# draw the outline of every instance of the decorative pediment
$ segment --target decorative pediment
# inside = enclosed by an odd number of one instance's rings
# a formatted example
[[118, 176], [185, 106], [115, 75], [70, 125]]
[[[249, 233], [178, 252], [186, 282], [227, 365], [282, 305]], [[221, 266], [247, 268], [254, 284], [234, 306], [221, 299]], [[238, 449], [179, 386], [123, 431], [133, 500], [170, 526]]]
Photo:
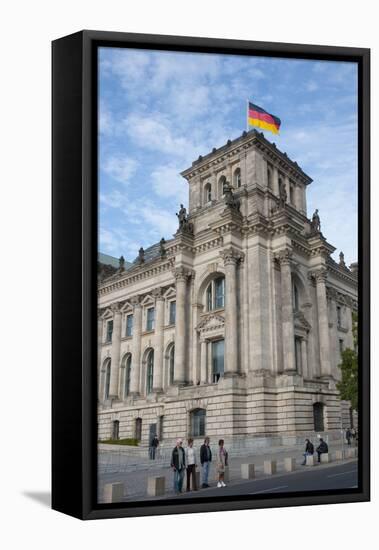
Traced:
[[169, 287], [164, 293], [163, 295], [166, 300], [168, 299], [175, 298], [176, 296], [176, 289], [173, 287]]
[[128, 300], [123, 305], [120, 310], [123, 314], [124, 313], [128, 314], [133, 313], [133, 307]]
[[217, 314], [210, 314], [204, 317], [203, 317], [199, 324], [197, 325], [196, 329], [200, 332], [207, 332], [220, 329], [224, 329], [225, 322], [225, 318], [221, 315]]
[[144, 306], [154, 306], [155, 303], [153, 297], [150, 295], [146, 295], [142, 301], [141, 300], [141, 305]]
[[102, 317], [104, 320], [108, 319], [112, 319], [113, 317], [113, 312], [110, 307], [109, 307], [105, 309], [102, 315]]

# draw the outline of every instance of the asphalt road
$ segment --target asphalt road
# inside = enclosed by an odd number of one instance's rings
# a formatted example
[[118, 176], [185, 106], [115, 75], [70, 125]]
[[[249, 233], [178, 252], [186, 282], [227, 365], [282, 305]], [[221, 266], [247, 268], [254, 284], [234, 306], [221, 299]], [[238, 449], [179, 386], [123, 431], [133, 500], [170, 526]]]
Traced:
[[[157, 497], [149, 500], [158, 500], [168, 498], [173, 499], [208, 497], [215, 497], [237, 495], [252, 495], [309, 491], [342, 489], [358, 487], [358, 462], [355, 460], [336, 465], [316, 465], [313, 467], [298, 467], [293, 473], [280, 473], [269, 477], [254, 479], [256, 480], [235, 481], [223, 488], [218, 488], [214, 486], [194, 492], [184, 492], [180, 495], [176, 496], [172, 493], [163, 497]], [[134, 500], [148, 500], [147, 497]]]

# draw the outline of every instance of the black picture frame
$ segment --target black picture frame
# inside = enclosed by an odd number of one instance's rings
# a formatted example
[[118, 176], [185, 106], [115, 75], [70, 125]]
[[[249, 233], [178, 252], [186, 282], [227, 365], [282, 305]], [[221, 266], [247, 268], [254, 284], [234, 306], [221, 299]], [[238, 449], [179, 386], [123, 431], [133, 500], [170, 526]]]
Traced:
[[[106, 32], [85, 30], [52, 42], [52, 131], [53, 229], [52, 272], [53, 282], [52, 377], [52, 508], [81, 519], [93, 519], [216, 511], [368, 501], [370, 497], [370, 192], [370, 49], [202, 38]], [[97, 48], [104, 45], [177, 51], [203, 52], [356, 62], [359, 76], [358, 173], [359, 196], [358, 207], [359, 247], [359, 370], [360, 374], [359, 455], [359, 489], [275, 495], [211, 498], [172, 500], [115, 504], [98, 504], [96, 496], [97, 431], [96, 420], [97, 409], [96, 368], [96, 346], [97, 186]]]

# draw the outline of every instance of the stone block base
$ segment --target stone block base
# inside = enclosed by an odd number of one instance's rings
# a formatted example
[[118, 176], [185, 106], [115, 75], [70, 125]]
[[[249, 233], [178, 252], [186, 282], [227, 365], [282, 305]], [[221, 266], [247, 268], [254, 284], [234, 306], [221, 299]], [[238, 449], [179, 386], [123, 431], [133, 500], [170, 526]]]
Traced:
[[296, 468], [296, 459], [291, 457], [286, 457], [284, 463], [285, 471], [290, 472], [294, 471]]
[[118, 502], [122, 501], [122, 500], [124, 496], [124, 484], [120, 482], [116, 482], [118, 483], [111, 483], [105, 484], [104, 489], [104, 502], [109, 503]]
[[355, 448], [348, 448], [346, 452], [346, 457], [349, 458], [356, 458], [357, 456], [357, 449]]
[[277, 469], [277, 464], [275, 460], [267, 460], [269, 461], [264, 461], [264, 473], [267, 475], [272, 475], [276, 473]]
[[320, 462], [323, 463], [329, 463], [331, 461], [330, 458], [330, 454], [328, 453], [322, 453], [320, 456]]
[[149, 477], [148, 479], [147, 490], [147, 495], [150, 496], [161, 496], [165, 494], [165, 477], [161, 476], [163, 477]]
[[314, 466], [315, 462], [314, 459], [314, 455], [309, 455], [307, 456], [306, 457], [306, 466]]
[[336, 460], [343, 460], [344, 458], [344, 451], [340, 450], [337, 450], [335, 454]]
[[255, 468], [254, 464], [241, 464], [241, 475], [242, 479], [251, 479], [255, 478]]

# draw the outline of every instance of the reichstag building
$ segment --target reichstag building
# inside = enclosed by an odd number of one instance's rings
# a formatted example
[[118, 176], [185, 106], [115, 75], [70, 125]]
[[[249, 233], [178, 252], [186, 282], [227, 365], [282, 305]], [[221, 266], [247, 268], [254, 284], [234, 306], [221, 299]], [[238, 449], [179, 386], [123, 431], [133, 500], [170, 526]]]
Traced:
[[98, 440], [136, 438], [145, 446], [156, 432], [163, 446], [172, 446], [177, 436], [202, 438], [207, 434], [214, 441], [222, 436], [229, 447], [239, 448], [292, 442], [314, 432], [337, 436], [341, 428], [352, 424], [352, 412], [349, 403], [340, 400], [336, 385], [340, 377], [339, 365], [343, 348], [353, 347], [352, 312], [357, 309], [357, 264], [346, 266], [342, 251], [337, 262], [330, 255], [336, 250], [323, 236], [318, 210], [307, 216], [307, 188], [313, 181], [299, 166], [255, 129], [194, 161], [181, 175], [188, 181], [189, 208], [178, 207], [178, 230], [171, 240], [162, 240], [145, 250], [141, 248], [133, 263], [99, 254], [98, 311]]

